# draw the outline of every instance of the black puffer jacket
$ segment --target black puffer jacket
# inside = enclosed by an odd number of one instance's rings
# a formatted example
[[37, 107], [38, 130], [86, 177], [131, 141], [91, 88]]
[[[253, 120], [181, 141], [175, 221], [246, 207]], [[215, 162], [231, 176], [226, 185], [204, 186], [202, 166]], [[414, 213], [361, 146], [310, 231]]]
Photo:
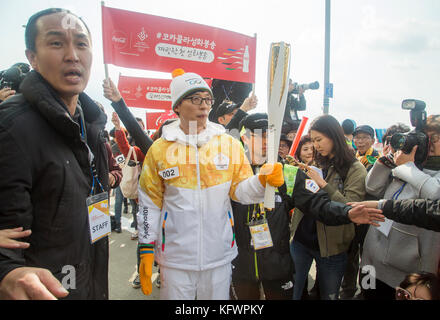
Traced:
[[385, 200], [382, 208], [384, 216], [394, 221], [405, 224], [412, 225], [437, 232], [440, 232], [440, 200], [416, 199], [405, 199], [403, 200]]
[[[90, 192], [92, 179], [86, 144], [81, 139], [79, 125], [72, 119], [65, 106], [53, 89], [37, 72], [32, 71], [24, 80], [21, 86], [21, 93], [0, 105], [0, 209], [0, 229], [22, 226], [26, 229], [32, 229], [32, 235], [26, 240], [30, 242], [30, 247], [25, 250], [14, 250], [0, 249], [0, 282], [10, 270], [23, 266], [47, 268], [61, 281], [66, 274], [62, 274], [63, 266], [73, 266], [75, 270], [76, 289], [70, 289], [67, 299], [108, 299], [108, 239], [104, 238], [92, 245], [90, 241], [86, 200]], [[83, 110], [87, 136], [87, 142], [95, 158], [98, 176], [105, 190], [108, 191], [108, 163], [103, 132], [107, 117], [87, 95], [81, 93], [79, 99]]]

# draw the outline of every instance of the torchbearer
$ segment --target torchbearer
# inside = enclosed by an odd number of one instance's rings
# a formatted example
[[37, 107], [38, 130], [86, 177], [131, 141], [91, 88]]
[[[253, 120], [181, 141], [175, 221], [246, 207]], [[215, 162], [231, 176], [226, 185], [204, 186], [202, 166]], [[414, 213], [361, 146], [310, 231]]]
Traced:
[[[173, 79], [170, 85], [173, 109], [180, 119], [163, 127], [162, 138], [155, 141], [148, 151], [140, 178], [138, 223], [141, 260], [139, 272], [143, 294], [151, 294], [151, 279], [153, 259], [156, 259], [160, 267], [161, 286], [160, 299], [229, 299], [229, 291], [231, 275], [231, 262], [237, 255], [234, 222], [230, 198], [244, 204], [258, 203], [263, 201], [265, 183], [278, 187], [284, 183], [281, 164], [263, 166], [259, 175], [253, 175], [249, 162], [239, 141], [226, 133], [224, 127], [208, 121], [208, 113], [214, 101], [211, 89], [199, 75], [178, 69], [173, 72]], [[269, 175], [264, 175], [264, 171], [270, 171]]]
[[[267, 150], [268, 158], [267, 164], [273, 164], [277, 161], [279, 146], [281, 131], [286, 104], [288, 89], [288, 77], [290, 69], [290, 45], [283, 42], [278, 43], [272, 43], [270, 51], [268, 77], [268, 152]], [[265, 208], [272, 209], [275, 207], [275, 188], [266, 185], [264, 204]]]

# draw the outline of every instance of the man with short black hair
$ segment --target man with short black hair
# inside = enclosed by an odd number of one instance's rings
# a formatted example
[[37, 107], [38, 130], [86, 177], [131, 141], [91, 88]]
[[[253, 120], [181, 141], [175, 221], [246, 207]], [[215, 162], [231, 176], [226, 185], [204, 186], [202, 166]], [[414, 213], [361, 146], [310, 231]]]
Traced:
[[[0, 111], [0, 144], [5, 152], [0, 153], [0, 229], [22, 226], [33, 231], [28, 240], [30, 248], [12, 250], [0, 249], [0, 297], [4, 299], [53, 299], [66, 297], [70, 299], [108, 299], [108, 240], [105, 235], [110, 226], [110, 219], [105, 218], [106, 197], [109, 186], [108, 163], [104, 133], [106, 116], [91, 98], [83, 93], [89, 79], [92, 60], [92, 46], [90, 33], [84, 21], [65, 9], [48, 9], [37, 13], [30, 18], [25, 31], [26, 55], [33, 69], [22, 82], [20, 94], [15, 95], [2, 104]], [[89, 219], [90, 206], [99, 206], [102, 215], [93, 215], [101, 223], [102, 238], [95, 237], [95, 230], [88, 227], [93, 221]], [[71, 291], [66, 291], [61, 282]], [[101, 201], [96, 202], [95, 194]]]

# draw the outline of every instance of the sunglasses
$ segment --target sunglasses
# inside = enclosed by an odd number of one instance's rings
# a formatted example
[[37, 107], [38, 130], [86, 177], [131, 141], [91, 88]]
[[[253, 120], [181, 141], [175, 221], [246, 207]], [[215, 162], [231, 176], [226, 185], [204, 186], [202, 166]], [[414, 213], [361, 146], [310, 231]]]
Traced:
[[419, 298], [413, 297], [410, 292], [400, 287], [396, 287], [396, 300], [425, 300], [421, 298]]

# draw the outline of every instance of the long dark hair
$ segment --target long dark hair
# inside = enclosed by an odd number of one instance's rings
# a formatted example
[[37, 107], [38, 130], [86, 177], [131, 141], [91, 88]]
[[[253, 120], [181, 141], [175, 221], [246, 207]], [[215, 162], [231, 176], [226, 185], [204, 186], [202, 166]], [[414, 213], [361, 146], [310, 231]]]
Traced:
[[332, 140], [333, 144], [332, 155], [333, 153], [333, 158], [331, 160], [329, 156], [323, 156], [315, 150], [315, 160], [321, 168], [326, 169], [333, 165], [337, 173], [338, 173], [344, 180], [351, 165], [357, 160], [353, 151], [351, 150], [346, 142], [342, 127], [334, 117], [330, 115], [323, 115], [313, 120], [310, 126], [309, 133], [310, 134], [311, 130], [317, 131], [324, 135], [328, 138]]

